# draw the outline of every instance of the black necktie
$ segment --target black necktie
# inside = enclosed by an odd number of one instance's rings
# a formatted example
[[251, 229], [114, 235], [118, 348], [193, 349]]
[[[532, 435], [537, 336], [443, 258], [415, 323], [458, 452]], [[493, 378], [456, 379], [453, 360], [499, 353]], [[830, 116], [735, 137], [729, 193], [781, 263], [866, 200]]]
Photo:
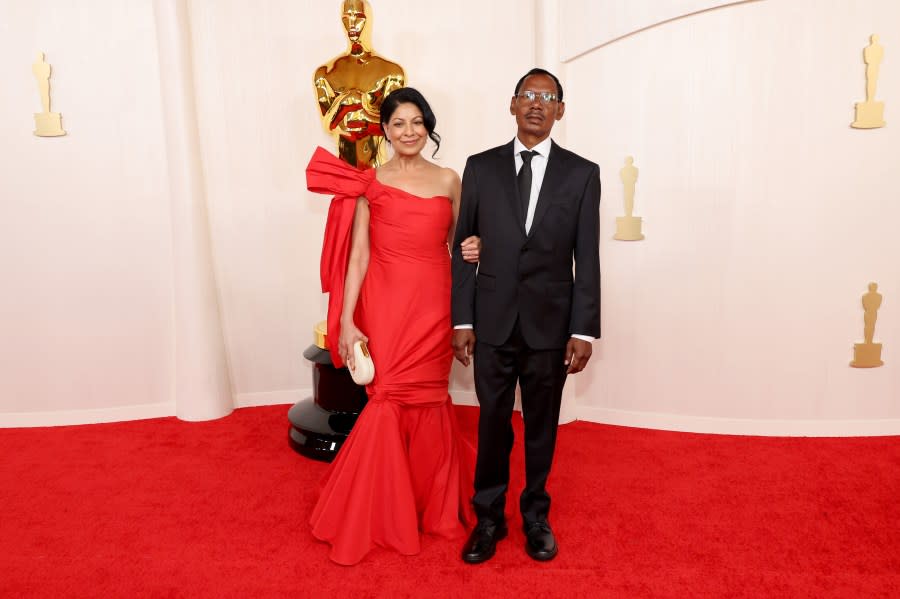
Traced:
[[525, 150], [519, 153], [524, 163], [517, 174], [517, 183], [519, 195], [525, 222], [527, 221], [529, 203], [530, 199], [532, 183], [532, 176], [531, 159], [539, 152], [533, 151]]

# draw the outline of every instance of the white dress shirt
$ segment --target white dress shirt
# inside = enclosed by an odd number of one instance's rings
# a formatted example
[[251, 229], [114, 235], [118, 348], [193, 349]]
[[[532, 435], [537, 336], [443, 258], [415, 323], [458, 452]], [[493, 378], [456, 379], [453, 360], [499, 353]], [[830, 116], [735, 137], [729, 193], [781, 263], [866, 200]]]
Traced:
[[[547, 138], [533, 147], [528, 149], [516, 136], [514, 140], [514, 165], [516, 175], [524, 164], [520, 152], [529, 150], [538, 152], [532, 158], [531, 162], [532, 176], [532, 181], [525, 224], [526, 234], [530, 231], [542, 184], [552, 143], [551, 138]], [[572, 333], [571, 337], [591, 342], [595, 339], [595, 337]], [[456, 329], [471, 329], [474, 325], [468, 324], [461, 324], [454, 327]]]
[[541, 187], [546, 169], [547, 161], [552, 143], [549, 137], [544, 140], [532, 148], [527, 148], [516, 136], [514, 143], [515, 172], [518, 174], [523, 164], [523, 160], [521, 156], [522, 151], [530, 150], [538, 152], [533, 157], [531, 162], [532, 176], [532, 181], [528, 206], [525, 223], [525, 230], [527, 235], [530, 231]]

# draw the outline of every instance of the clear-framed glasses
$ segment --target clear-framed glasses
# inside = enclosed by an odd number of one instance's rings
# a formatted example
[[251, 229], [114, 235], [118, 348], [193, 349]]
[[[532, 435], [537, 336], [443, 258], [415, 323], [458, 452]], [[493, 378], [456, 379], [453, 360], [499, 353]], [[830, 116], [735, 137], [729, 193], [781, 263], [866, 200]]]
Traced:
[[530, 90], [520, 91], [516, 96], [517, 98], [531, 102], [535, 101], [535, 99], [539, 98], [542, 104], [548, 104], [557, 100], [557, 94], [547, 91], [537, 92]]

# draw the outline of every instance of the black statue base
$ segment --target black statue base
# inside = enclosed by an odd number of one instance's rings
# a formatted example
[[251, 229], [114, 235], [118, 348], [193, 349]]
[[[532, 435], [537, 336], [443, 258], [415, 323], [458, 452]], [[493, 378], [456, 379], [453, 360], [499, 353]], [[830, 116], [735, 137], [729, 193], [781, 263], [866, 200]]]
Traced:
[[349, 434], [367, 400], [365, 389], [354, 383], [347, 368], [335, 368], [327, 351], [313, 344], [303, 352], [304, 357], [314, 363], [313, 382], [313, 396], [297, 403], [288, 410], [289, 428], [289, 444], [303, 456], [328, 462], [332, 461]]

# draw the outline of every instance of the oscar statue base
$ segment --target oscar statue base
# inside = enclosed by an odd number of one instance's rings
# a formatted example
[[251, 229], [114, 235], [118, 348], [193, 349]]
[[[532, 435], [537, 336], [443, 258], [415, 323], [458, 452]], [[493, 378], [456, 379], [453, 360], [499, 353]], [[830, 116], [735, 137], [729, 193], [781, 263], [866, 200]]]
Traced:
[[854, 359], [849, 365], [857, 368], [870, 368], [882, 366], [883, 362], [881, 359], [882, 343], [858, 343], [854, 345]]
[[879, 128], [885, 126], [885, 121], [883, 120], [884, 102], [861, 102], [855, 104], [856, 118], [850, 127], [864, 129]]
[[64, 136], [66, 133], [61, 126], [61, 114], [49, 112], [47, 113], [34, 113], [35, 125], [36, 129], [33, 133], [37, 136], [46, 137]]
[[632, 241], [645, 239], [641, 231], [641, 217], [634, 217], [624, 216], [616, 218], [616, 233], [613, 239], [620, 240]]
[[304, 357], [314, 363], [313, 380], [313, 397], [300, 401], [288, 410], [289, 430], [289, 442], [292, 448], [304, 456], [323, 461], [331, 462], [346, 439], [368, 399], [364, 388], [355, 384], [347, 368], [335, 368], [328, 351], [313, 344], [303, 352]]

